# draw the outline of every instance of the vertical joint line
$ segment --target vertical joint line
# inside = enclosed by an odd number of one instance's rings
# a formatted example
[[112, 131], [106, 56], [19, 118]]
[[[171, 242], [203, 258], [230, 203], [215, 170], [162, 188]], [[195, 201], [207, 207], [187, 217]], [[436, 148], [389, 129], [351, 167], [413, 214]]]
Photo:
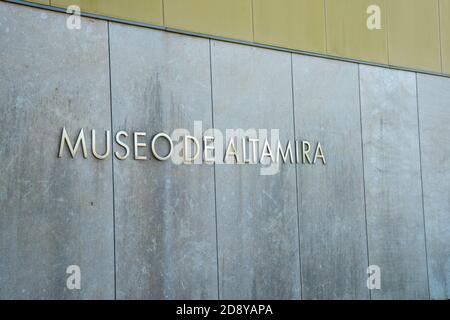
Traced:
[[327, 8], [326, 1], [328, 0], [324, 0], [323, 2], [324, 10], [324, 16], [325, 32], [324, 31], [325, 37], [324, 36], [325, 46], [325, 54], [329, 53], [328, 52], [327, 44], [328, 38], [327, 32], [328, 34], [327, 25]]
[[[112, 150], [111, 156], [112, 172], [112, 188], [113, 204], [112, 202], [113, 210], [113, 249], [114, 271], [114, 299], [116, 299], [116, 291], [117, 293], [116, 286], [116, 250], [115, 217], [115, 192], [114, 169], [114, 151]], [[108, 38], [108, 51], [109, 73], [109, 89], [110, 117], [111, 135], [114, 132], [113, 127], [113, 123], [112, 100], [112, 88], [111, 65], [111, 55], [110, 32], [110, 23], [108, 20], [107, 24]]]
[[[218, 228], [217, 205], [217, 201], [216, 178], [216, 161], [213, 165], [214, 189], [214, 206], [215, 216], [216, 238], [216, 254], [217, 260], [216, 258], [217, 278], [217, 294], [219, 300], [220, 298], [220, 292], [219, 269], [219, 252], [218, 245], [219, 247], [218, 238]], [[213, 92], [213, 84], [212, 75], [213, 77], [212, 68], [212, 56], [211, 43], [211, 39], [209, 39], [209, 58], [210, 80], [210, 86], [211, 108], [212, 124], [212, 128], [215, 129], [214, 120], [214, 113]]]
[[[367, 209], [366, 192], [365, 169], [364, 153], [363, 132], [362, 110], [361, 89], [360, 69], [360, 65], [358, 63], [358, 86], [359, 100], [360, 122], [361, 144], [361, 155], [362, 165], [363, 187], [364, 209], [365, 224], [366, 242], [367, 262], [367, 266], [370, 266], [369, 243], [369, 238], [367, 218]], [[368, 287], [369, 299], [372, 299], [371, 291]]]
[[[441, 64], [440, 68], [441, 73], [444, 73], [443, 59], [442, 54], [442, 41], [441, 24], [441, 12], [440, 1], [442, 0], [438, 0], [438, 23], [439, 37], [440, 55], [440, 64]], [[416, 76], [417, 78], [417, 73]]]
[[427, 278], [428, 292], [429, 299], [431, 299], [430, 285], [429, 276], [429, 270], [428, 259], [427, 244], [426, 221], [425, 217], [424, 196], [423, 182], [422, 165], [422, 158], [421, 143], [420, 126], [419, 105], [419, 101], [418, 80], [417, 73], [415, 73], [416, 81], [416, 101], [417, 113], [418, 135], [419, 157], [420, 179], [421, 183], [422, 203], [422, 216], [423, 220], [424, 238], [425, 253], [426, 265]]
[[[299, 203], [298, 177], [298, 168], [296, 160], [294, 164], [295, 170], [296, 194], [296, 208], [297, 218], [298, 240], [298, 248], [299, 248], [298, 252], [299, 256], [300, 288], [300, 296], [303, 301], [303, 285], [302, 264], [301, 253], [300, 226]], [[294, 145], [296, 142], [296, 131], [295, 120], [296, 122], [295, 115], [295, 107], [294, 88], [293, 65], [293, 55], [291, 52], [290, 56], [291, 70], [291, 85], [292, 107], [293, 126], [294, 134]]]
[[162, 0], [161, 4], [162, 6], [162, 23], [164, 27], [165, 25], [165, 10], [164, 5], [165, 7], [164, 2], [164, 0]]
[[252, 24], [252, 34], [253, 42], [256, 42], [255, 38], [255, 34], [254, 17], [254, 0], [250, 0], [251, 2], [251, 8]]
[[389, 37], [389, 1], [386, 1], [385, 12], [385, 21], [386, 37], [386, 41], [387, 59], [387, 65], [390, 66], [390, 62]]

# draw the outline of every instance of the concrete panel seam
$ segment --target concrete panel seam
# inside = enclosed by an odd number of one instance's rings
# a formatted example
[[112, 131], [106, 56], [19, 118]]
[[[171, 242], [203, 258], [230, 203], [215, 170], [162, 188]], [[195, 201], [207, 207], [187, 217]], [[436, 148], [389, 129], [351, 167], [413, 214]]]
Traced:
[[[214, 203], [216, 231], [216, 254], [217, 260], [216, 258], [217, 265], [216, 263], [217, 269], [217, 293], [218, 301], [220, 298], [220, 288], [219, 271], [219, 267], [218, 234], [218, 227], [217, 208], [217, 204], [216, 171], [216, 163], [213, 164], [214, 182]], [[214, 122], [214, 112], [213, 91], [213, 82], [212, 78], [213, 74], [212, 69], [212, 61], [211, 44], [211, 40], [209, 40], [209, 58], [210, 80], [210, 86], [211, 106], [212, 128], [215, 129]]]
[[[300, 233], [300, 224], [299, 203], [298, 199], [299, 195], [298, 184], [298, 167], [296, 163], [295, 165], [296, 187], [296, 202], [297, 208], [296, 210], [297, 214], [298, 236], [299, 263], [300, 277], [299, 276], [300, 282], [300, 299], [303, 300], [303, 285], [301, 256]], [[292, 99], [293, 114], [292, 112], [293, 119], [293, 123], [294, 139], [295, 142], [296, 136], [295, 113], [295, 106], [294, 87], [293, 64], [293, 57], [292, 59], [293, 54], [291, 52], [290, 56], [291, 70], [291, 77]]]
[[[116, 286], [116, 243], [115, 228], [116, 230], [115, 223], [115, 192], [114, 169], [114, 157], [111, 157], [112, 167], [112, 195], [113, 203], [112, 201], [113, 211], [113, 238], [114, 242], [113, 246], [114, 252], [113, 256], [114, 262], [114, 299], [116, 299], [116, 291], [117, 293]], [[110, 33], [110, 23], [108, 20], [107, 24], [108, 46], [108, 59], [109, 65], [108, 63], [109, 73], [109, 92], [110, 112], [111, 128], [111, 132], [114, 132], [113, 125], [112, 97], [112, 87], [111, 64], [111, 56]]]
[[428, 291], [429, 299], [431, 299], [430, 285], [429, 276], [429, 270], [428, 259], [427, 244], [426, 223], [425, 216], [424, 195], [423, 182], [422, 159], [421, 140], [420, 127], [419, 104], [419, 97], [418, 84], [417, 73], [415, 74], [416, 86], [416, 106], [417, 108], [418, 138], [419, 157], [420, 175], [421, 188], [422, 202], [422, 212], [423, 222], [424, 236], [425, 256], [427, 276]]
[[[364, 159], [364, 153], [363, 130], [362, 120], [361, 93], [361, 88], [360, 69], [360, 65], [358, 65], [358, 91], [359, 101], [360, 121], [361, 143], [362, 170], [363, 185], [364, 205], [365, 228], [366, 238], [367, 263], [368, 267], [370, 264], [370, 258], [369, 251], [368, 236], [367, 215], [366, 192], [365, 172]], [[370, 300], [372, 299], [371, 290], [368, 290]]]

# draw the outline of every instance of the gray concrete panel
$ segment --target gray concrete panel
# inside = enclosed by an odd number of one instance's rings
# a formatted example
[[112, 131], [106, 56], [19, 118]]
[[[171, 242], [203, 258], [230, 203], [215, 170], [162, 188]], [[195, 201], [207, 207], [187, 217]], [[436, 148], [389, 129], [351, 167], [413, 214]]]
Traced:
[[[98, 299], [114, 297], [114, 258], [112, 188], [112, 170], [111, 161], [96, 161], [90, 154], [86, 160], [79, 154], [73, 160], [66, 151], [61, 159], [57, 157], [61, 132], [65, 125], [73, 140], [81, 128], [110, 129], [110, 115], [107, 26], [105, 22], [83, 18], [81, 30], [67, 30], [65, 15], [1, 2], [0, 10], [0, 154], [0, 299]], [[71, 291], [66, 288], [66, 270], [69, 265], [78, 265], [81, 270], [81, 289]]]
[[[261, 166], [254, 164], [240, 164], [236, 165], [216, 164], [216, 186], [218, 229], [219, 277], [220, 299], [298, 299], [300, 295], [300, 287], [295, 167], [291, 164], [282, 165], [280, 172], [274, 175], [261, 175]], [[214, 127], [223, 131], [227, 129], [280, 129], [280, 138], [284, 147], [288, 139], [293, 141], [293, 111], [291, 85], [290, 54], [213, 41], [211, 43], [213, 82]]]
[[372, 290], [372, 299], [428, 299], [427, 271], [424, 232], [420, 164], [417, 109], [416, 80], [414, 73], [367, 66], [360, 66], [362, 122], [366, 198], [370, 264], [377, 265], [381, 268], [381, 290]]
[[[170, 161], [160, 162], [150, 155], [149, 146], [151, 136], [162, 131], [171, 134], [172, 130], [182, 127], [192, 131], [195, 120], [203, 121], [203, 130], [210, 128], [212, 119], [211, 102], [209, 44], [208, 40], [171, 34], [112, 23], [110, 27], [113, 118], [113, 130], [144, 131], [148, 133], [145, 155], [151, 160], [139, 161], [128, 159], [124, 161], [114, 160], [116, 235], [117, 295], [119, 299], [127, 298], [170, 299], [217, 299], [217, 259], [213, 167], [208, 165], [176, 165]], [[127, 144], [132, 145], [132, 137], [128, 137]]]
[[364, 192], [359, 99], [358, 65], [297, 55], [293, 55], [293, 68], [296, 138], [313, 142], [321, 141], [327, 162], [325, 167], [320, 160], [316, 165], [305, 164], [297, 166], [300, 225], [300, 236], [303, 289], [303, 299], [368, 299], [368, 290], [366, 286], [367, 246], [364, 200]]
[[419, 121], [421, 145], [423, 188], [426, 235], [430, 293], [432, 299], [450, 299], [450, 293], [450, 79], [439, 77], [423, 75], [418, 75], [418, 87]]

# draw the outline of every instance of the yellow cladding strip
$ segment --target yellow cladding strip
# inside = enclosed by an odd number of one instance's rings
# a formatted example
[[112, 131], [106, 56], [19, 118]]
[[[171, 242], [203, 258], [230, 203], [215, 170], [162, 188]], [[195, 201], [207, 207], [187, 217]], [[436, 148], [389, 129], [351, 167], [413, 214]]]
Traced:
[[78, 5], [82, 12], [86, 12], [123, 19], [140, 22], [157, 25], [163, 25], [163, 15], [162, 0], [84, 0], [51, 0], [51, 5], [65, 8], [71, 5]]
[[435, 72], [441, 72], [440, 42], [439, 35], [439, 23], [438, 0], [390, 0], [388, 3], [388, 21], [389, 25], [388, 32], [389, 61], [391, 65], [427, 70]]
[[324, 0], [253, 0], [254, 34], [255, 42], [306, 51], [322, 53], [325, 53], [325, 13]]
[[[450, 74], [450, 0], [127, 0], [36, 0], [31, 2], [65, 8], [70, 5], [78, 5], [83, 12], [165, 27], [190, 32], [260, 44], [308, 52], [414, 70], [422, 70], [427, 72]], [[371, 17], [379, 16], [379, 26]]]
[[[326, 0], [327, 47], [327, 53], [332, 55], [367, 61], [377, 62], [383, 64], [388, 64], [386, 11], [386, 5], [385, 0]], [[367, 20], [371, 15], [378, 15], [380, 23], [377, 27], [374, 23], [368, 25]]]
[[251, 0], [164, 0], [164, 10], [165, 24], [167, 27], [206, 34], [249, 41], [253, 41], [252, 18], [252, 7]]
[[30, 2], [37, 3], [45, 5], [50, 5], [50, 0], [27, 0]]
[[442, 72], [450, 75], [450, 0], [440, 0], [440, 26], [441, 42], [442, 64]]

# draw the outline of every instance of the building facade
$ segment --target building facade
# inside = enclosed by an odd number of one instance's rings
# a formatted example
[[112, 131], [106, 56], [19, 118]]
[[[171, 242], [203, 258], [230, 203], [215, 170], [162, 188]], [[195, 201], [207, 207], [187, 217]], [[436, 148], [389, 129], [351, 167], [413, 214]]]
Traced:
[[[349, 42], [321, 42], [301, 35], [297, 49], [291, 47], [293, 36], [279, 37], [284, 31], [271, 28], [266, 6], [252, 4], [252, 21], [248, 35], [238, 24], [228, 29], [209, 21], [209, 31], [181, 16], [184, 8], [175, 1], [167, 1], [162, 18], [149, 0], [151, 15], [139, 17], [140, 24], [121, 20], [91, 3], [91, 13], [113, 17], [80, 17], [80, 28], [69, 28], [68, 15], [57, 11], [58, 1], [37, 6], [1, 1], [0, 6], [0, 161], [0, 299], [413, 299], [449, 299], [450, 292], [450, 85], [443, 41], [439, 41], [439, 60], [433, 61], [434, 46], [425, 53], [405, 57], [402, 50], [411, 51], [408, 40], [385, 43], [386, 57], [376, 50], [371, 57]], [[203, 137], [224, 134], [230, 129], [232, 138], [242, 129], [246, 138], [255, 133], [259, 139], [258, 151], [264, 150], [263, 141], [291, 143], [294, 161], [278, 161], [275, 167], [261, 163], [245, 163], [245, 150], [234, 163], [189, 163], [158, 160], [151, 147], [154, 134], [180, 135], [197, 137], [201, 151], [207, 146]], [[155, 26], [169, 23], [187, 34]], [[440, 16], [447, 15], [450, 5], [437, 8]], [[72, 155], [81, 128], [85, 135]], [[226, 141], [213, 154], [229, 151]], [[159, 144], [158, 154], [167, 154], [167, 145]], [[316, 159], [318, 144], [323, 148], [323, 159]], [[70, 285], [73, 275], [80, 276], [74, 287]], [[71, 141], [63, 141], [62, 130], [66, 131]]]

